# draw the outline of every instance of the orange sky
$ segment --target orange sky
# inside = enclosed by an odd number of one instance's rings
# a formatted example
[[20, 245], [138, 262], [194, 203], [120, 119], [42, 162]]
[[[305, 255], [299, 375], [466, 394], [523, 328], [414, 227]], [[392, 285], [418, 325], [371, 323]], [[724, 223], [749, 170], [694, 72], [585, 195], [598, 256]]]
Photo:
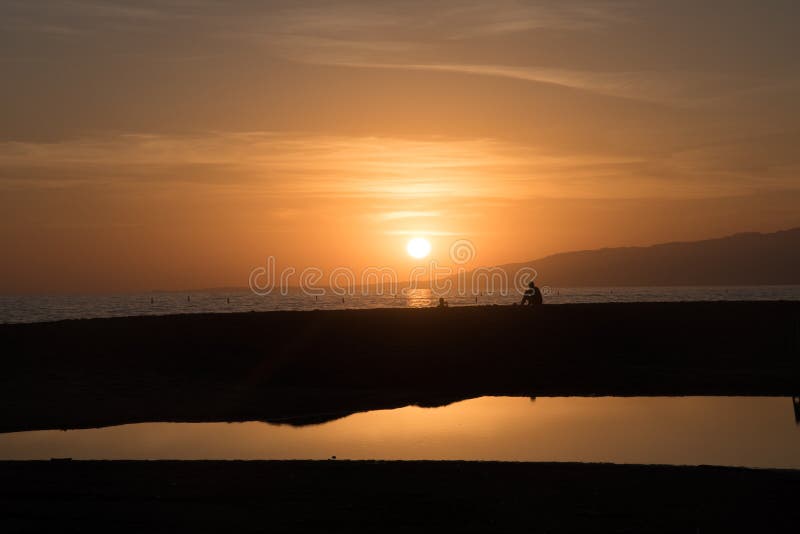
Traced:
[[800, 79], [794, 23], [800, 14], [794, 2], [608, 2], [598, 1], [330, 2], [28, 2], [11, 0], [0, 5], [0, 199], [0, 293], [98, 292], [245, 286], [250, 270], [273, 254], [281, 265], [360, 268], [386, 264], [404, 271], [414, 265], [403, 249], [410, 236], [427, 235], [434, 244], [433, 256], [445, 261], [450, 242], [466, 237], [476, 245], [480, 265], [522, 261], [565, 250], [707, 238], [748, 230], [770, 231], [800, 225]]

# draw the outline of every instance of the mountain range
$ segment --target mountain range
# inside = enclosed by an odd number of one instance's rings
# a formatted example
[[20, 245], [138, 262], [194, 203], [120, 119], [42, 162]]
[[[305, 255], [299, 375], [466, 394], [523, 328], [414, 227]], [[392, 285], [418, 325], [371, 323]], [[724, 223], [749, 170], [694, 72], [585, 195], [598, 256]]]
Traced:
[[640, 247], [609, 248], [559, 253], [531, 261], [498, 266], [511, 274], [522, 267], [530, 267], [538, 271], [537, 284], [564, 287], [599, 286], [673, 286], [696, 285], [781, 285], [800, 284], [800, 228], [770, 233], [742, 233], [721, 238], [690, 242], [676, 242]]

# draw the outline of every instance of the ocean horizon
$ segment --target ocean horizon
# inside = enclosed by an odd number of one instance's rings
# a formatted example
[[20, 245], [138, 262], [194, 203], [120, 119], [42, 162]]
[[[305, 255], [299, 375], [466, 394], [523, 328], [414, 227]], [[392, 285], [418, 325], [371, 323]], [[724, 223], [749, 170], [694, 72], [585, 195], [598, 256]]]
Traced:
[[[467, 295], [449, 294], [440, 295], [428, 289], [417, 289], [395, 295], [361, 294], [347, 296], [327, 295], [316, 297], [299, 293], [258, 295], [246, 289], [208, 289], [189, 291], [157, 291], [133, 293], [82, 295], [0, 295], [0, 324], [29, 323], [76, 319], [203, 313], [223, 313], [394, 308], [422, 308], [436, 306], [441, 295], [452, 306], [495, 305], [513, 305], [521, 299], [516, 293]], [[800, 285], [765, 285], [759, 286], [595, 287], [571, 288], [547, 288], [544, 299], [547, 305], [580, 303], [718, 301], [800, 301]]]

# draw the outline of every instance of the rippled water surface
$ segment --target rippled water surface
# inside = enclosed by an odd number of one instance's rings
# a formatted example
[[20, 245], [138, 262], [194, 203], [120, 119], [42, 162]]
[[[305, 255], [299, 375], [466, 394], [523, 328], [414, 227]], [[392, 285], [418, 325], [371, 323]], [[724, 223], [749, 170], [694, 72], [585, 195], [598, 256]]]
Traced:
[[[355, 296], [343, 298], [331, 295], [317, 298], [304, 295], [276, 295], [258, 296], [247, 290], [226, 292], [216, 291], [210, 292], [152, 293], [80, 296], [0, 296], [0, 323], [32, 322], [80, 318], [192, 313], [330, 309], [363, 309], [389, 307], [428, 307], [436, 304], [438, 297], [426, 289], [420, 289], [396, 296]], [[574, 288], [548, 289], [544, 302], [551, 304], [574, 303], [612, 302], [743, 300], [800, 300], [800, 286], [742, 286], [742, 287]], [[451, 306], [482, 304], [507, 305], [519, 300], [519, 295], [447, 296]]]

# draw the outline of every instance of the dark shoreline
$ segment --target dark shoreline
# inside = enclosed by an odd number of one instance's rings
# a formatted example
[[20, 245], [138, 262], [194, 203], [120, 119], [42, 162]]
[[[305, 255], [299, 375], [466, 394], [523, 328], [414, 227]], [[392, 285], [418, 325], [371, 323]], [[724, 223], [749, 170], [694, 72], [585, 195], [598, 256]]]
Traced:
[[800, 516], [796, 501], [800, 488], [800, 471], [762, 470], [702, 466], [696, 467], [563, 463], [268, 461], [201, 461], [99, 462], [53, 461], [49, 462], [0, 462], [0, 530], [7, 533], [36, 531], [83, 532], [96, 529], [108, 532], [254, 532], [309, 532], [330, 531], [353, 532], [574, 532], [795, 532]]
[[[515, 307], [218, 314], [83, 320], [0, 326], [3, 372], [0, 378], [0, 431], [87, 427], [149, 421], [223, 421], [260, 420], [297, 425], [318, 423], [358, 411], [415, 404], [434, 406], [483, 395], [796, 395], [800, 388], [800, 302], [726, 302], [559, 305], [532, 312]], [[800, 471], [688, 466], [489, 462], [201, 461], [62, 461], [0, 463], [0, 528], [3, 532], [104, 530], [117, 532], [318, 531], [444, 532], [592, 531], [597, 532], [794, 532], [799, 520]]]
[[792, 396], [800, 393], [800, 302], [689, 302], [685, 303], [586, 304], [548, 306], [532, 311], [511, 305], [438, 309], [396, 309], [157, 316], [82, 320], [0, 326], [3, 372], [0, 378], [0, 431], [88, 427], [148, 421], [228, 421], [259, 420], [297, 424], [315, 423], [359, 411], [415, 404], [434, 406], [483, 395], [547, 396], [602, 395], [747, 395]]

